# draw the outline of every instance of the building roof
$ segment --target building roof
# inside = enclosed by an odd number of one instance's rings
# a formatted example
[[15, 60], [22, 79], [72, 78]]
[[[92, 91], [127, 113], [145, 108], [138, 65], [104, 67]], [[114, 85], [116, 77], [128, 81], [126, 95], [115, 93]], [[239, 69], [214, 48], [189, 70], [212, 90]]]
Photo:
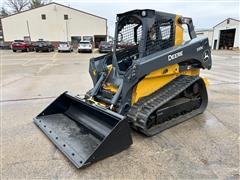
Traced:
[[209, 31], [213, 31], [213, 29], [211, 28], [209, 29], [195, 29], [196, 32], [202, 32]]
[[54, 5], [52, 4], [58, 5], [63, 7], [68, 8], [72, 10], [80, 12], [88, 15], [93, 16], [98, 18], [103, 19], [107, 21], [107, 19], [103, 17], [92, 14], [87, 12], [76, 9], [71, 7], [65, 6], [65, 5], [54, 2], [50, 2], [52, 3], [49, 3], [45, 5], [32, 9], [27, 9], [29, 10], [22, 11], [18, 13], [13, 14], [6, 17], [0, 18], [3, 19], [16, 15], [17, 15], [21, 13], [28, 12], [26, 11], [30, 11], [40, 8], [51, 5]]
[[217, 24], [218, 25], [213, 26], [213, 28], [214, 28], [219, 25], [226, 21], [227, 20], [233, 20], [239, 22], [240, 22], [240, 20], [232, 18], [228, 18], [224, 20]]

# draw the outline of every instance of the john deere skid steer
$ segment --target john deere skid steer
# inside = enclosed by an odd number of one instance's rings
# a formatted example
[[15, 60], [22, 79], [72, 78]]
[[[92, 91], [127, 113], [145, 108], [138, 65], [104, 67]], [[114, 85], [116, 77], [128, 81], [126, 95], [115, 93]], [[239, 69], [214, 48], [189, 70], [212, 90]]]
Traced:
[[[113, 52], [99, 57], [90, 59], [89, 72], [93, 81], [94, 87], [85, 94], [85, 97], [74, 96], [67, 92], [63, 93], [33, 120], [59, 149], [79, 168], [90, 164], [96, 161], [117, 153], [129, 147], [132, 143], [130, 127], [148, 136], [152, 136], [162, 131], [201, 113], [205, 110], [208, 100], [206, 88], [207, 80], [200, 77], [200, 69], [211, 69], [211, 54], [209, 44], [207, 38], [197, 38], [194, 29], [192, 19], [173, 14], [165, 13], [147, 9], [143, 10], [135, 10], [117, 15]], [[184, 30], [182, 25], [186, 25], [190, 39], [189, 41], [183, 41]]]

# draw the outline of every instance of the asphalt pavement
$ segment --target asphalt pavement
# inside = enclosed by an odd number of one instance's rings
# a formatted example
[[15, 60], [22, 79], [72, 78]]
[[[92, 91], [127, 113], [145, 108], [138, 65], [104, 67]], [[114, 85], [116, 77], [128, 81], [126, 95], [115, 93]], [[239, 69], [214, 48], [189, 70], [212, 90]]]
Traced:
[[116, 155], [100, 161], [84, 169], [77, 169], [51, 142], [31, 120], [60, 94], [66, 91], [82, 95], [93, 86], [88, 70], [89, 58], [100, 56], [97, 52], [91, 54], [74, 52], [70, 53], [59, 53], [55, 52], [45, 53], [38, 53], [34, 52], [24, 53], [1, 50], [1, 110], [2, 114], [1, 119], [1, 175], [2, 179], [114, 179], [211, 179], [239, 179], [239, 112], [240, 106], [239, 85], [240, 53], [235, 51], [213, 51], [213, 66], [210, 71], [206, 70], [202, 71], [202, 76], [209, 78], [208, 92], [209, 96], [209, 104], [207, 109], [204, 113], [165, 131], [151, 138], [147, 138], [133, 131], [133, 144], [130, 148]]

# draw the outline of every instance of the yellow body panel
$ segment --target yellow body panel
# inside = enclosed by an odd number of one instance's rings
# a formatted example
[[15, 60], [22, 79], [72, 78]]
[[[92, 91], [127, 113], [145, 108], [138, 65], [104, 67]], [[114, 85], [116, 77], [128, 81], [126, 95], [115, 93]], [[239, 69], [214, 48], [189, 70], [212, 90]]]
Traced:
[[89, 99], [88, 100], [88, 101], [99, 106], [107, 107], [107, 104], [103, 102], [96, 101], [92, 98], [91, 98]]
[[[112, 91], [110, 92], [116, 93], [118, 89], [119, 88], [109, 83], [107, 83], [103, 85], [103, 89], [107, 90], [108, 91]], [[107, 66], [108, 70], [108, 75], [109, 75], [112, 69], [112, 65], [109, 65]]]
[[192, 69], [190, 70], [182, 71], [182, 72], [178, 74], [180, 75], [185, 75], [194, 76], [198, 76], [200, 73], [200, 69]]
[[202, 78], [204, 81], [205, 86], [208, 87], [209, 83], [208, 78], [204, 77], [206, 78]]
[[200, 72], [200, 70], [198, 69], [182, 71], [183, 72], [179, 72], [179, 68], [178, 64], [174, 64], [176, 65], [171, 65], [160, 69], [151, 73], [148, 75], [135, 86], [133, 91], [132, 98], [132, 104], [136, 103], [139, 99], [145, 96], [147, 96], [151, 94], [162, 87], [167, 84], [178, 76], [181, 75], [198, 76]]
[[103, 89], [107, 90], [108, 91], [112, 91], [110, 92], [116, 93], [118, 89], [119, 88], [109, 83], [108, 83], [103, 85]]
[[183, 42], [183, 34], [184, 30], [182, 26], [178, 21], [178, 20], [180, 16], [178, 15], [176, 15], [175, 23], [176, 21], [175, 28], [175, 46], [178, 45], [182, 44]]

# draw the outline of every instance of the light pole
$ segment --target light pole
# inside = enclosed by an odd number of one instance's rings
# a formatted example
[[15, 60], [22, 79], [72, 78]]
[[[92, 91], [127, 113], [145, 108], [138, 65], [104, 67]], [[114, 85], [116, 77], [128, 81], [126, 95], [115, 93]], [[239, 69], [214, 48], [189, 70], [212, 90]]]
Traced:
[[69, 39], [69, 20], [71, 20], [71, 18], [68, 18], [66, 21], [66, 33], [67, 39], [66, 37], [68, 43]]
[[28, 33], [30, 42], [31, 42], [31, 39], [29, 26], [28, 20], [26, 21]]
[[68, 43], [68, 20], [66, 20], [66, 31], [67, 41]]

